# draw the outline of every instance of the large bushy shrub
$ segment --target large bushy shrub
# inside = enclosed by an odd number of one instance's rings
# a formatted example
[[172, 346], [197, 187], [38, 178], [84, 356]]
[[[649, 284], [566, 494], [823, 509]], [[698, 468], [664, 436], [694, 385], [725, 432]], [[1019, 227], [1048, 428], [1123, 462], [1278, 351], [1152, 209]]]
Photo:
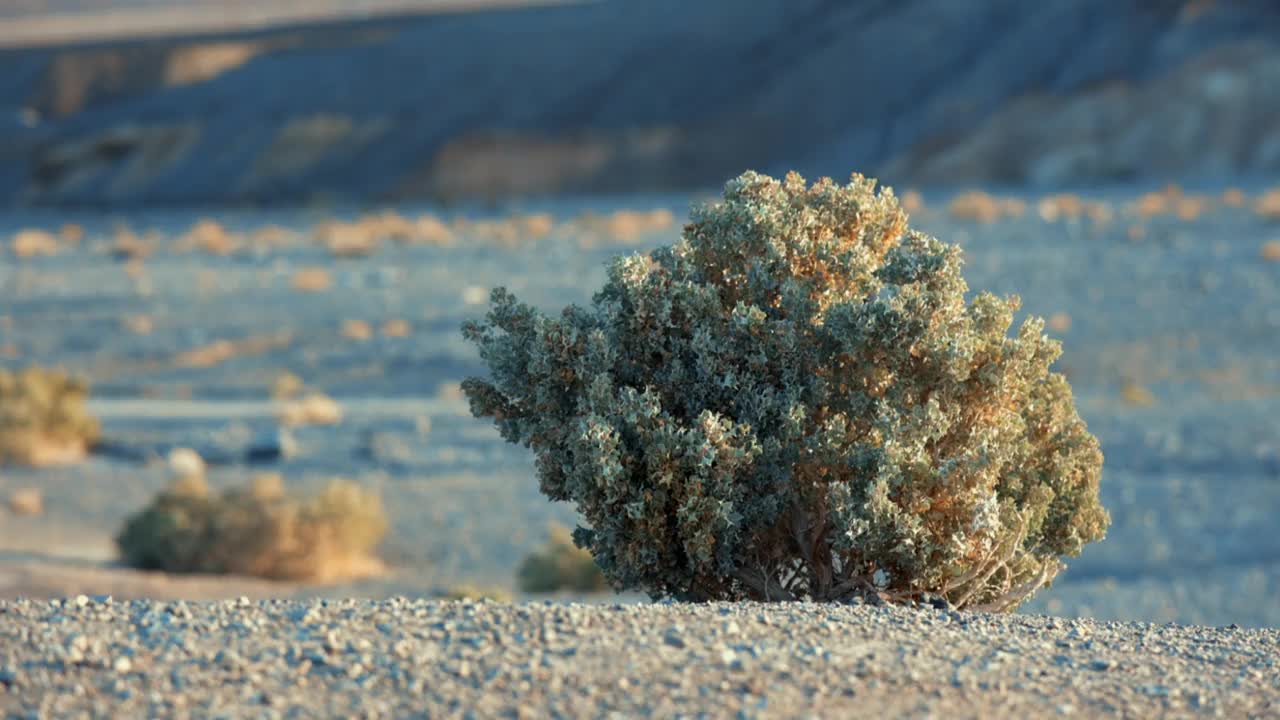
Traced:
[[486, 322], [464, 325], [493, 376], [463, 383], [475, 416], [492, 418], [504, 438], [534, 449], [542, 491], [552, 499], [574, 502], [587, 523], [574, 534], [616, 586], [684, 599], [843, 600], [860, 594], [905, 601], [936, 593], [959, 607], [1008, 611], [1052, 579], [1085, 544], [1102, 538], [1109, 520], [1098, 499], [1100, 448], [1077, 414], [1065, 377], [1049, 370], [1061, 350], [1033, 316], [1007, 336], [1020, 301], [981, 292], [966, 302], [960, 249], [911, 229], [892, 192], [856, 174], [846, 186], [824, 179], [811, 186], [794, 173], [781, 182], [751, 171], [727, 183], [722, 203], [698, 207], [675, 245], [617, 259], [590, 308], [571, 306], [552, 319], [496, 288]]
[[316, 496], [304, 499], [287, 494], [278, 476], [259, 476], [248, 487], [231, 489], [214, 496], [201, 476], [184, 477], [157, 496], [148, 507], [128, 519], [116, 539], [124, 562], [134, 568], [183, 573], [228, 573], [286, 580], [330, 581], [374, 574], [382, 568], [373, 551], [386, 533], [387, 521], [380, 498], [350, 481], [333, 480]]
[[33, 366], [19, 371], [0, 369], [0, 464], [11, 462], [40, 466], [80, 460], [98, 439], [99, 424], [86, 410], [88, 387], [86, 383], [62, 371]]

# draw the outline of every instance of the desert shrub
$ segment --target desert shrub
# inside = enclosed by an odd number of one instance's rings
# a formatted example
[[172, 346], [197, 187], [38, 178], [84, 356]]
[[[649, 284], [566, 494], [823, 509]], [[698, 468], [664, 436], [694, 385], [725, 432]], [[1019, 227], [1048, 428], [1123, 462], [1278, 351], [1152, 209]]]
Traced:
[[56, 236], [47, 231], [39, 229], [23, 229], [15, 233], [10, 244], [13, 254], [19, 257], [52, 256], [58, 254], [59, 244]]
[[0, 463], [12, 462], [39, 466], [77, 461], [82, 458], [98, 437], [99, 425], [88, 413], [85, 407], [88, 391], [86, 383], [64, 372], [32, 366], [22, 371], [0, 370]]
[[15, 489], [8, 497], [8, 509], [12, 514], [21, 516], [40, 515], [44, 513], [44, 496], [40, 489], [36, 488], [27, 487]]
[[590, 308], [569, 306], [556, 318], [545, 316], [498, 287], [485, 322], [463, 325], [493, 377], [463, 383], [474, 416], [491, 418], [505, 439], [534, 450], [541, 490], [553, 500], [574, 502], [587, 523], [573, 533], [616, 587], [683, 599], [842, 600], [859, 594], [896, 601], [940, 594], [958, 607], [1009, 610], [1057, 575], [1064, 557], [1103, 537], [1109, 518], [1097, 499], [1102, 452], [1076, 412], [1066, 378], [1049, 370], [1061, 347], [1043, 334], [1043, 321], [1030, 316], [1012, 338], [1007, 334], [1020, 301], [981, 292], [966, 302], [960, 249], [910, 229], [891, 191], [855, 174], [846, 186], [824, 179], [809, 187], [796, 173], [781, 181], [750, 172], [727, 183], [722, 202], [695, 208], [680, 240], [671, 246], [615, 259]]
[[576, 546], [569, 530], [561, 526], [553, 526], [550, 531], [550, 538], [545, 546], [525, 558], [517, 571], [518, 585], [523, 592], [546, 593], [566, 590], [582, 593], [599, 592], [608, 588], [607, 582], [590, 553]]
[[509, 603], [512, 599], [510, 592], [500, 588], [487, 587], [464, 584], [451, 587], [444, 591], [442, 595], [443, 599], [454, 601], [480, 601], [485, 600], [502, 603]]
[[329, 581], [377, 573], [381, 565], [372, 553], [386, 532], [387, 522], [380, 498], [353, 483], [336, 479], [314, 498], [290, 497], [278, 475], [261, 475], [246, 487], [231, 489], [219, 495], [213, 495], [201, 476], [183, 477], [156, 497], [149, 506], [127, 520], [116, 541], [125, 563], [136, 568], [184, 573], [221, 573], [251, 575], [274, 579]]

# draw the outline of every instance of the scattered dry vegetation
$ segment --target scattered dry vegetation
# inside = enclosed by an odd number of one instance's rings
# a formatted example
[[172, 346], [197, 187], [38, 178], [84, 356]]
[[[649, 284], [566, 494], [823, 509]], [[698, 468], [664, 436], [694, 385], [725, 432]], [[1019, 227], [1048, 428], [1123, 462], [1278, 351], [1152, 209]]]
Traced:
[[310, 425], [335, 425], [341, 422], [343, 415], [341, 406], [331, 398], [319, 392], [312, 392], [297, 400], [289, 401], [282, 405], [277, 416], [279, 421], [283, 425], [291, 427]]
[[129, 518], [116, 539], [123, 559], [131, 567], [169, 572], [253, 575], [271, 579], [328, 582], [377, 574], [384, 568], [373, 552], [386, 533], [387, 522], [381, 499], [355, 483], [336, 479], [314, 498], [300, 498], [288, 495], [278, 474], [256, 477], [247, 487], [230, 489], [219, 495], [212, 494], [204, 478], [197, 476], [182, 478], [157, 496], [147, 508]]
[[20, 516], [33, 516], [42, 514], [44, 510], [43, 494], [38, 488], [19, 488], [12, 492], [8, 499], [8, 509], [12, 514]]
[[948, 211], [954, 219], [986, 223], [992, 223], [1002, 219], [1020, 217], [1026, 210], [1025, 202], [1017, 198], [1004, 198], [995, 196], [980, 190], [971, 190], [956, 195], [948, 205]]
[[243, 242], [241, 237], [231, 233], [220, 223], [212, 219], [204, 218], [195, 223], [192, 228], [178, 238], [175, 244], [175, 249], [181, 252], [189, 252], [198, 250], [211, 254], [221, 256], [229, 255], [241, 247]]
[[136, 335], [150, 335], [154, 330], [154, 321], [149, 315], [130, 315], [122, 318], [122, 325], [130, 332]]
[[364, 257], [375, 253], [383, 241], [441, 246], [453, 245], [455, 239], [453, 230], [435, 215], [425, 214], [415, 219], [408, 218], [389, 210], [363, 215], [352, 221], [332, 220], [321, 223], [313, 229], [313, 236], [337, 257]]
[[1044, 196], [1037, 203], [1037, 212], [1044, 222], [1075, 221], [1085, 218], [1098, 225], [1103, 225], [1111, 221], [1113, 213], [1110, 206], [1106, 202], [1089, 200], [1069, 192]]
[[903, 210], [910, 214], [920, 213], [926, 209], [926, 204], [923, 196], [918, 190], [910, 189], [901, 194], [900, 202]]
[[306, 292], [320, 292], [329, 290], [332, 285], [332, 280], [327, 270], [319, 267], [311, 267], [298, 270], [294, 274], [291, 281], [294, 289]]
[[1272, 262], [1280, 262], [1280, 240], [1272, 240], [1263, 244], [1260, 251], [1261, 257], [1265, 260]]
[[444, 595], [444, 599], [455, 601], [472, 601], [487, 600], [497, 602], [511, 602], [513, 598], [509, 591], [499, 588], [463, 584], [449, 588]]
[[517, 578], [520, 589], [525, 592], [536, 593], [549, 593], [563, 591], [586, 593], [600, 592], [608, 589], [608, 584], [589, 552], [576, 546], [569, 530], [561, 526], [551, 526], [549, 542], [542, 548], [526, 557], [518, 569]]
[[78, 245], [83, 239], [85, 235], [84, 229], [81, 225], [74, 223], [64, 223], [59, 230], [59, 239], [64, 243], [70, 245]]
[[577, 217], [572, 224], [572, 231], [577, 235], [579, 244], [585, 247], [591, 247], [612, 242], [627, 244], [632, 244], [672, 228], [676, 222], [672, 212], [664, 208], [648, 211], [618, 210], [606, 215], [598, 215], [588, 212]]
[[353, 319], [344, 321], [341, 332], [342, 336], [348, 339], [360, 341], [368, 340], [372, 338], [373, 334], [372, 328], [369, 323], [363, 320]]
[[360, 224], [332, 221], [318, 225], [314, 232], [317, 238], [335, 257], [342, 258], [367, 257], [377, 251], [381, 238], [378, 234], [370, 232]]
[[0, 463], [8, 462], [40, 466], [80, 461], [98, 438], [99, 428], [97, 421], [88, 415], [84, 405], [88, 394], [87, 384], [61, 371], [31, 367], [21, 371], [0, 370]]
[[249, 235], [250, 242], [256, 247], [270, 248], [287, 247], [298, 240], [299, 234], [292, 230], [278, 225], [268, 225], [253, 230]]
[[1276, 221], [1280, 221], [1280, 188], [1273, 188], [1266, 191], [1258, 197], [1253, 206], [1256, 214], [1268, 220]]
[[381, 328], [381, 332], [384, 337], [395, 338], [404, 338], [409, 336], [412, 331], [411, 325], [406, 320], [400, 319], [392, 319], [384, 322]]
[[252, 336], [235, 340], [222, 339], [179, 353], [174, 359], [174, 364], [180, 367], [212, 367], [236, 357], [259, 355], [287, 346], [293, 341], [292, 331], [282, 330], [272, 335]]
[[11, 251], [16, 257], [29, 258], [39, 256], [52, 256], [58, 254], [59, 246], [57, 238], [50, 232], [38, 229], [23, 229], [15, 233], [11, 241]]
[[305, 388], [305, 383], [299, 376], [287, 371], [283, 371], [272, 381], [271, 392], [273, 399], [280, 400], [286, 400], [291, 399], [301, 394]]
[[114, 258], [121, 261], [138, 261], [146, 259], [154, 250], [159, 238], [155, 232], [149, 232], [144, 236], [140, 236], [131, 229], [123, 225], [116, 228], [108, 253]]
[[1156, 399], [1152, 392], [1140, 384], [1131, 381], [1123, 384], [1121, 391], [1121, 398], [1124, 403], [1137, 407], [1149, 407], [1155, 405]]

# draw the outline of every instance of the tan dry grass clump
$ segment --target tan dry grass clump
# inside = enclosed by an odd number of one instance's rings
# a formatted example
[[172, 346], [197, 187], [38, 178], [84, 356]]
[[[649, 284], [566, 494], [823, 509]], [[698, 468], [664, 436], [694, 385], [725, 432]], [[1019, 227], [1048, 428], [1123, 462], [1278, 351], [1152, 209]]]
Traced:
[[287, 400], [296, 397], [302, 393], [305, 388], [305, 382], [297, 375], [288, 371], [284, 371], [277, 375], [272, 383], [271, 392], [273, 399], [280, 400]]
[[354, 483], [335, 479], [318, 495], [308, 498], [289, 496], [279, 475], [266, 475], [257, 478], [247, 487], [231, 489], [214, 496], [202, 477], [186, 477], [158, 495], [149, 506], [129, 518], [115, 540], [125, 562], [132, 567], [169, 572], [252, 575], [271, 579], [330, 582], [379, 574], [385, 568], [373, 552], [386, 533], [387, 520], [380, 497]]
[[397, 338], [404, 338], [409, 336], [412, 331], [412, 327], [408, 321], [401, 319], [392, 319], [384, 322], [381, 328], [381, 332], [384, 337]]
[[391, 240], [401, 242], [410, 242], [414, 240], [418, 231], [416, 222], [390, 210], [363, 215], [356, 221], [355, 225], [368, 235], [380, 240]]
[[154, 250], [158, 237], [153, 233], [148, 233], [144, 236], [140, 236], [131, 229], [122, 225], [116, 227], [108, 253], [114, 258], [121, 261], [138, 261], [146, 259]]
[[609, 588], [608, 583], [589, 552], [576, 546], [568, 529], [554, 524], [550, 529], [548, 543], [524, 559], [517, 571], [518, 585], [522, 591], [532, 593], [548, 593], [564, 591], [583, 593], [603, 592]]
[[323, 393], [313, 392], [297, 400], [284, 403], [277, 414], [278, 421], [285, 426], [323, 425], [335, 425], [341, 422], [343, 415], [342, 407], [335, 401]]
[[16, 489], [9, 496], [7, 505], [10, 513], [19, 516], [34, 516], [43, 514], [44, 508], [43, 493], [38, 489], [29, 487]]
[[362, 341], [371, 339], [373, 335], [373, 329], [367, 321], [356, 319], [350, 319], [343, 322], [341, 332], [342, 336], [348, 339]]
[[1174, 205], [1174, 213], [1177, 218], [1185, 222], [1195, 221], [1211, 209], [1211, 201], [1208, 197], [1197, 195], [1185, 195], [1178, 198]]
[[415, 223], [413, 242], [439, 246], [450, 246], [456, 243], [456, 239], [453, 230], [445, 223], [436, 216], [428, 213], [420, 216]]
[[154, 330], [154, 321], [149, 315], [132, 315], [122, 318], [121, 323], [128, 331], [136, 335], [150, 335]]
[[1110, 206], [1106, 202], [1089, 200], [1072, 193], [1060, 193], [1046, 196], [1040, 199], [1036, 206], [1038, 215], [1046, 222], [1073, 221], [1085, 218], [1099, 225], [1109, 223], [1113, 214]]
[[1046, 195], [1037, 202], [1037, 211], [1043, 221], [1050, 222], [1055, 222], [1059, 220], [1077, 220], [1085, 213], [1085, 201], [1077, 195], [1068, 193]]
[[1280, 240], [1273, 240], [1265, 243], [1261, 246], [1260, 254], [1263, 259], [1270, 262], [1280, 262]]
[[318, 267], [302, 268], [295, 272], [291, 280], [292, 286], [295, 290], [306, 292], [320, 292], [329, 290], [332, 286], [332, 278], [326, 269]]
[[1125, 383], [1121, 389], [1121, 400], [1126, 404], [1138, 407], [1149, 407], [1155, 405], [1156, 399], [1153, 393], [1145, 387], [1135, 382], [1130, 381]]
[[85, 233], [84, 227], [76, 223], [64, 223], [59, 229], [58, 235], [61, 241], [69, 245], [77, 245], [83, 240]]
[[918, 190], [912, 189], [908, 189], [902, 195], [900, 199], [900, 203], [903, 210], [910, 214], [920, 213], [926, 209], [926, 205], [924, 197]]
[[412, 219], [389, 210], [376, 213], [365, 214], [352, 221], [331, 220], [320, 224], [312, 232], [336, 257], [365, 257], [377, 251], [383, 241], [389, 241], [445, 246], [454, 244], [454, 231], [437, 217], [429, 213]]
[[174, 358], [174, 364], [180, 367], [212, 367], [237, 357], [255, 356], [288, 346], [294, 338], [290, 330], [282, 330], [270, 335], [251, 336], [234, 340], [221, 339], [180, 353]]
[[0, 370], [0, 464], [7, 462], [38, 466], [72, 463], [82, 460], [99, 435], [99, 426], [96, 420], [88, 415], [84, 405], [88, 394], [87, 384], [63, 372], [34, 367], [19, 371]]
[[955, 219], [986, 223], [992, 223], [1002, 219], [1020, 217], [1025, 211], [1025, 202], [1016, 198], [1004, 198], [995, 196], [980, 190], [970, 190], [956, 195], [948, 205], [948, 212]]
[[28, 258], [39, 256], [53, 256], [58, 253], [59, 245], [57, 238], [51, 233], [45, 230], [28, 228], [17, 231], [13, 236], [10, 244], [12, 253], [17, 257]]
[[521, 238], [520, 231], [516, 224], [508, 219], [484, 219], [472, 220], [462, 217], [454, 219], [453, 229], [460, 234], [472, 237], [483, 242], [492, 242], [508, 248], [516, 247], [520, 244]]
[[513, 598], [510, 592], [502, 588], [488, 587], [469, 584], [462, 584], [448, 588], [443, 595], [444, 599], [454, 601], [481, 601], [485, 600], [494, 602], [505, 603], [511, 602]]
[[1253, 206], [1254, 212], [1261, 217], [1268, 220], [1276, 221], [1280, 221], [1280, 188], [1273, 188], [1266, 191], [1257, 198]]
[[179, 236], [175, 244], [175, 249], [181, 252], [189, 252], [199, 250], [213, 255], [224, 256], [231, 254], [241, 247], [242, 243], [241, 237], [228, 231], [222, 224], [212, 219], [202, 218], [195, 223], [187, 232]]
[[1247, 196], [1240, 188], [1228, 188], [1222, 192], [1221, 201], [1225, 206], [1235, 208], [1243, 207], [1247, 201]]
[[314, 230], [315, 237], [337, 258], [356, 258], [369, 256], [377, 251], [381, 240], [381, 236], [362, 224], [337, 221], [330, 221], [318, 225]]
[[577, 216], [571, 226], [577, 230], [579, 243], [584, 247], [593, 247], [600, 244], [612, 243], [633, 244], [669, 229], [675, 225], [675, 215], [665, 207], [648, 211], [620, 210], [604, 215], [598, 215], [589, 211]]
[[256, 229], [250, 233], [249, 240], [255, 247], [270, 248], [275, 248], [287, 246], [293, 244], [299, 237], [298, 233], [285, 227], [277, 225], [267, 225]]

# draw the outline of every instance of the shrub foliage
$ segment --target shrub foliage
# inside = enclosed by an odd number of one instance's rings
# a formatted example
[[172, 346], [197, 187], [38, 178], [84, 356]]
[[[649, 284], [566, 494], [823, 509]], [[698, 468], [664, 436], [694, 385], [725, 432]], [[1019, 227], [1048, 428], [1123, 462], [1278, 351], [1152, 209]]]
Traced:
[[600, 592], [608, 589], [607, 581], [590, 553], [576, 546], [569, 530], [557, 524], [551, 528], [549, 541], [544, 547], [526, 557], [517, 571], [518, 584], [522, 591], [532, 593], [548, 593], [562, 591], [589, 593]]
[[616, 259], [589, 309], [570, 305], [556, 318], [545, 316], [498, 287], [485, 322], [464, 324], [463, 335], [476, 344], [493, 377], [464, 382], [474, 416], [491, 418], [505, 439], [533, 449], [542, 491], [553, 500], [574, 502], [587, 523], [573, 534], [616, 586], [680, 599], [843, 600], [858, 595], [901, 601], [939, 594], [961, 608], [1008, 611], [1053, 579], [1067, 557], [1104, 535], [1109, 518], [1097, 499], [1102, 452], [1076, 411], [1066, 378], [1049, 370], [1061, 347], [1043, 334], [1043, 320], [1030, 316], [1009, 336], [1018, 300], [980, 292], [967, 302], [960, 249], [911, 229], [892, 192], [855, 173], [845, 186], [824, 178], [811, 186], [792, 172], [782, 182], [750, 171], [727, 184], [722, 202], [695, 208], [680, 240], [672, 246]]
[[136, 568], [186, 573], [244, 574], [274, 579], [329, 581], [372, 574], [381, 567], [372, 552], [385, 534], [387, 522], [380, 498], [351, 482], [335, 480], [315, 497], [303, 499], [288, 496], [278, 476], [264, 475], [245, 488], [233, 488], [220, 495], [212, 495], [203, 477], [184, 477], [154, 499], [151, 505], [128, 519], [116, 540], [125, 563]]
[[34, 465], [56, 464], [80, 459], [98, 438], [99, 424], [86, 411], [85, 404], [88, 394], [88, 384], [61, 371], [33, 366], [21, 371], [11, 371], [0, 368], [0, 463], [13, 462]]

